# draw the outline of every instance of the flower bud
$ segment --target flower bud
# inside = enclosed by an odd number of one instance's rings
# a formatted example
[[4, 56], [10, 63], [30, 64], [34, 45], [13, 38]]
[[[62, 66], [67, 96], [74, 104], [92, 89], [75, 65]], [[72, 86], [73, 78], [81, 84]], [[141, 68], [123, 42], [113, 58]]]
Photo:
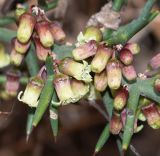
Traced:
[[111, 57], [112, 53], [112, 49], [110, 48], [104, 47], [104, 45], [100, 45], [102, 46], [99, 46], [96, 54], [93, 59], [91, 63], [91, 70], [96, 73], [98, 73], [102, 72], [105, 68], [110, 57]]
[[82, 81], [76, 80], [77, 79], [72, 79], [71, 82], [71, 87], [75, 97], [78, 99], [80, 99], [86, 95], [89, 91], [89, 84], [87, 84]]
[[142, 108], [142, 111], [145, 116], [150, 127], [152, 127], [154, 129], [159, 129], [160, 127], [160, 115], [156, 106], [155, 103], [151, 103], [151, 104], [146, 106]]
[[119, 53], [120, 60], [126, 65], [130, 65], [133, 61], [133, 55], [130, 50], [126, 49], [122, 49]]
[[44, 61], [45, 61], [49, 53], [50, 51], [51, 53], [51, 49], [43, 46], [40, 41], [38, 37], [34, 37], [34, 41], [36, 49], [36, 53], [39, 60]]
[[20, 85], [19, 78], [20, 80], [20, 73], [16, 71], [8, 71], [6, 75], [7, 78], [5, 86], [5, 89], [8, 94], [12, 96], [16, 96]]
[[122, 75], [119, 61], [115, 59], [111, 59], [108, 63], [107, 66], [107, 70], [108, 84], [111, 89], [118, 89], [120, 87], [121, 83]]
[[160, 66], [160, 53], [159, 53], [151, 59], [149, 63], [150, 67], [155, 70], [156, 68], [157, 70]]
[[64, 73], [65, 74], [73, 77], [78, 80], [81, 80], [88, 83], [92, 81], [92, 78], [90, 74], [90, 67], [86, 61], [83, 61], [83, 64], [75, 61], [71, 58], [66, 58], [64, 59], [60, 62], [59, 67], [60, 72]]
[[123, 76], [127, 79], [125, 80], [131, 81], [135, 80], [137, 78], [137, 74], [133, 65], [128, 65], [130, 66], [125, 66], [122, 68], [122, 72]]
[[26, 53], [30, 46], [31, 42], [29, 40], [28, 42], [24, 44], [20, 42], [16, 39], [14, 41], [15, 46], [14, 44], [15, 48], [15, 49], [18, 53], [25, 54]]
[[45, 47], [51, 47], [54, 43], [54, 39], [50, 30], [49, 23], [45, 21], [40, 21], [42, 22], [38, 22], [36, 25], [36, 30], [40, 39], [41, 44]]
[[136, 43], [128, 43], [123, 47], [126, 49], [130, 50], [133, 55], [138, 54], [140, 52], [140, 48], [138, 44]]
[[[60, 101], [59, 104], [64, 105], [68, 105], [66, 104], [77, 102], [77, 99], [76, 99], [72, 90], [69, 76], [65, 75], [61, 73], [57, 73], [55, 76], [55, 77], [54, 81], [53, 81], [56, 92], [58, 97]], [[53, 105], [55, 102], [52, 101]]]
[[[18, 96], [18, 100], [21, 101], [31, 107], [37, 107], [38, 105], [38, 100], [42, 90], [44, 86], [44, 82], [42, 78], [38, 76], [34, 76], [36, 77], [32, 77], [29, 81], [24, 92], [24, 94], [23, 91], [20, 92]], [[21, 98], [21, 94], [23, 94], [22, 97]]]
[[105, 70], [100, 73], [96, 74], [95, 73], [94, 80], [94, 85], [96, 89], [97, 90], [101, 92], [103, 92], [107, 87], [107, 74]]
[[83, 60], [92, 56], [96, 54], [97, 50], [97, 43], [93, 40], [92, 40], [88, 42], [83, 44], [84, 45], [81, 45], [73, 50], [72, 53], [73, 56], [75, 60]]
[[55, 41], [59, 42], [63, 41], [66, 37], [66, 35], [61, 26], [58, 22], [52, 22], [50, 25], [50, 30], [52, 34], [54, 39], [55, 39]]
[[110, 122], [110, 132], [115, 135], [119, 134], [122, 128], [122, 123], [120, 115], [116, 113], [113, 113], [113, 115]]
[[18, 22], [19, 20], [21, 15], [25, 13], [26, 11], [26, 9], [21, 7], [22, 8], [16, 8], [15, 13], [15, 17]]
[[114, 99], [114, 103], [113, 104], [115, 109], [119, 111], [123, 109], [127, 102], [128, 98], [128, 91], [124, 88], [122, 88], [118, 90]]
[[155, 80], [154, 85], [154, 89], [158, 92], [160, 93], [160, 79], [159, 78]]
[[27, 43], [29, 40], [33, 32], [33, 31], [36, 21], [35, 17], [28, 13], [25, 13], [21, 15], [19, 21], [19, 26], [17, 32], [17, 38], [19, 42], [23, 43]]
[[11, 63], [17, 66], [19, 66], [21, 64], [24, 57], [24, 55], [17, 52], [15, 52], [17, 51], [13, 48], [11, 52], [10, 59], [11, 59]]
[[9, 55], [5, 53], [5, 49], [3, 45], [0, 43], [0, 68], [2, 68], [10, 64], [10, 59]]
[[103, 36], [101, 30], [98, 28], [94, 26], [91, 26], [87, 27], [83, 33], [85, 41], [96, 40], [94, 41], [100, 42], [101, 41]]

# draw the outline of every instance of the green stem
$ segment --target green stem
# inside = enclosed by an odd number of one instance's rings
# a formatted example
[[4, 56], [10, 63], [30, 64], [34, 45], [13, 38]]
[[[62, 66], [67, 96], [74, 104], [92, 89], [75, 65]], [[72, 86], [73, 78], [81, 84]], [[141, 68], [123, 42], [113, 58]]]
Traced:
[[127, 0], [113, 0], [112, 7], [113, 10], [117, 12], [119, 12], [121, 9], [123, 5], [127, 3]]
[[47, 77], [47, 81], [46, 79], [45, 85], [41, 93], [39, 100], [38, 107], [37, 106], [33, 121], [32, 125], [35, 126], [37, 126], [40, 121], [42, 118], [51, 100], [53, 93], [54, 89], [53, 88], [53, 84], [52, 86], [54, 76], [53, 75], [53, 61], [52, 57], [48, 57], [46, 61], [47, 75], [48, 75]]
[[[153, 5], [155, 1], [156, 0], [148, 0], [141, 13], [139, 17], [128, 24], [123, 26], [119, 27], [119, 29], [115, 31], [108, 37], [109, 36], [104, 36], [104, 40], [106, 40], [106, 44], [110, 45], [123, 44], [124, 44], [138, 32], [148, 24], [157, 16], [159, 15], [159, 11], [156, 11], [150, 12]], [[105, 35], [105, 32], [104, 33]]]

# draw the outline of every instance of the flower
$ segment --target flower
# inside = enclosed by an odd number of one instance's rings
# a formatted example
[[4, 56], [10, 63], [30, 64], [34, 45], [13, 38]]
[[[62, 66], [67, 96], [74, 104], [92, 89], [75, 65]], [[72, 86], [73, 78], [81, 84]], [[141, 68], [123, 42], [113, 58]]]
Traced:
[[25, 13], [21, 15], [19, 20], [19, 24], [17, 32], [17, 37], [18, 41], [24, 44], [28, 42], [33, 32], [33, 31], [36, 21], [35, 17], [28, 13]]
[[41, 21], [37, 23], [35, 27], [36, 27], [36, 30], [38, 35], [40, 39], [41, 44], [45, 47], [51, 47], [54, 43], [54, 39], [50, 30], [49, 23], [46, 21]]
[[95, 74], [94, 79], [94, 85], [96, 89], [97, 90], [101, 92], [105, 90], [106, 89], [108, 84], [107, 81], [107, 74], [105, 70], [100, 73]]
[[97, 43], [93, 40], [92, 40], [88, 42], [83, 44], [76, 48], [72, 51], [72, 54], [75, 60], [83, 60], [92, 56], [96, 54], [97, 50]]
[[127, 43], [124, 47], [124, 48], [129, 50], [129, 52], [130, 50], [133, 55], [140, 53], [138, 52], [140, 52], [140, 48], [138, 44], [136, 43]]
[[60, 72], [62, 72], [62, 73], [73, 77], [78, 80], [81, 80], [87, 83], [88, 83], [92, 81], [92, 76], [91, 78], [90, 71], [91, 71], [90, 67], [86, 61], [83, 61], [83, 64], [75, 61], [71, 58], [66, 58], [64, 59], [60, 62], [59, 67]]
[[[22, 102], [27, 104], [28, 106], [33, 107], [37, 107], [38, 105], [38, 99], [44, 86], [44, 81], [41, 77], [37, 76], [33, 77], [29, 80], [29, 81], [23, 94], [23, 91], [19, 92], [18, 96], [18, 100]], [[22, 94], [22, 98], [21, 96]]]
[[111, 89], [117, 89], [119, 88], [121, 84], [122, 74], [121, 70], [120, 63], [117, 59], [113, 59], [109, 60], [109, 61], [107, 65], [107, 69], [106, 67], [107, 70], [108, 84]]
[[126, 65], [130, 65], [133, 61], [133, 55], [130, 50], [126, 49], [122, 49], [119, 53], [119, 57], [121, 61], [122, 62]]
[[91, 70], [96, 73], [98, 73], [102, 72], [105, 68], [107, 64], [107, 63], [110, 58], [112, 54], [112, 49], [104, 46], [105, 45], [100, 45], [102, 46], [99, 46], [96, 54], [93, 59], [91, 63]]

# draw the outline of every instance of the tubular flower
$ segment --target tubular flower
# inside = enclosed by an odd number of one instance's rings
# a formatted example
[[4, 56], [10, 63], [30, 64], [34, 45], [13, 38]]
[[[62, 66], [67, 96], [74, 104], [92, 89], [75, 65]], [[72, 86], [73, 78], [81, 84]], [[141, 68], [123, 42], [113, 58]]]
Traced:
[[119, 111], [123, 109], [127, 102], [128, 96], [128, 91], [124, 88], [122, 88], [118, 90], [114, 99], [114, 103], [112, 104], [114, 104], [114, 108]]
[[16, 51], [21, 54], [25, 54], [29, 48], [31, 43], [29, 40], [28, 42], [24, 44], [20, 42], [16, 39], [14, 41], [15, 46], [14, 44], [14, 46]]
[[99, 46], [96, 54], [93, 59], [91, 63], [91, 70], [96, 73], [98, 73], [102, 72], [105, 68], [107, 64], [107, 63], [110, 58], [112, 54], [112, 49], [110, 48], [108, 48], [103, 45]]
[[[26, 104], [31, 107], [37, 107], [38, 105], [38, 99], [44, 86], [44, 81], [41, 77], [37, 76], [33, 77], [29, 80], [29, 81], [23, 94], [23, 91], [19, 92], [18, 96], [18, 100]], [[22, 98], [21, 96], [22, 94]]]
[[8, 94], [12, 96], [16, 96], [17, 93], [19, 88], [20, 82], [19, 81], [20, 77], [20, 73], [15, 71], [8, 71], [6, 75], [7, 78], [5, 86], [5, 89]]
[[45, 47], [51, 47], [54, 43], [54, 39], [50, 30], [49, 23], [45, 21], [41, 21], [37, 23], [36, 26], [36, 30], [40, 39], [41, 44]]
[[123, 47], [126, 49], [130, 50], [133, 55], [138, 54], [140, 52], [140, 48], [138, 44], [136, 43], [128, 43]]
[[15, 52], [17, 51], [13, 48], [11, 52], [10, 59], [11, 59], [11, 63], [17, 66], [18, 66], [22, 63], [24, 56], [24, 55], [17, 52]]
[[121, 71], [120, 62], [116, 59], [112, 59], [108, 62], [107, 66], [107, 70], [108, 84], [111, 89], [118, 89], [120, 87], [121, 83], [122, 75]]
[[89, 92], [89, 87], [90, 89], [89, 84], [82, 82], [84, 81], [75, 80], [77, 79], [72, 79], [71, 82], [71, 87], [75, 97], [80, 100], [82, 98]]
[[159, 129], [160, 127], [160, 115], [156, 106], [155, 103], [152, 103], [146, 106], [142, 107], [142, 111], [147, 120], [148, 123], [150, 127], [152, 127], [154, 129]]
[[40, 41], [38, 37], [34, 37], [34, 41], [36, 49], [36, 53], [39, 60], [44, 61], [45, 61], [48, 55], [51, 51], [51, 49], [43, 46]]
[[105, 90], [107, 87], [107, 74], [105, 70], [100, 73], [98, 74], [95, 74], [94, 79], [94, 85], [96, 89], [97, 90], [101, 92]]
[[122, 128], [123, 124], [122, 123], [120, 114], [115, 113], [114, 112], [110, 122], [110, 132], [115, 135], [119, 134]]
[[9, 55], [5, 53], [5, 51], [4, 47], [0, 42], [0, 68], [2, 68], [10, 64], [10, 59]]
[[130, 66], [124, 66], [122, 69], [122, 73], [123, 75], [128, 81], [132, 81], [136, 79], [137, 78], [137, 74], [133, 65], [128, 65]]
[[28, 13], [25, 13], [21, 15], [19, 20], [19, 24], [17, 32], [17, 38], [19, 42], [24, 43], [24, 44], [28, 42], [33, 32], [33, 31], [36, 21], [35, 17]]
[[54, 39], [55, 39], [55, 41], [59, 42], [63, 41], [66, 37], [66, 35], [61, 26], [58, 22], [52, 22], [50, 25], [50, 30], [52, 34]]
[[122, 49], [119, 53], [119, 55], [121, 62], [122, 62], [126, 65], [130, 65], [133, 61], [133, 55], [130, 50], [126, 49]]
[[65, 74], [73, 77], [78, 80], [81, 80], [87, 83], [91, 82], [92, 80], [92, 78], [90, 74], [89, 74], [91, 70], [90, 67], [86, 61], [83, 61], [83, 64], [75, 61], [71, 58], [67, 58], [63, 59], [60, 63], [59, 68], [60, 72], [64, 73]]
[[70, 103], [74, 103], [78, 101], [79, 99], [76, 98], [78, 97], [75, 97], [74, 93], [73, 93], [70, 80], [69, 76], [65, 75], [61, 73], [56, 73], [54, 81], [53, 81], [56, 92], [58, 97], [60, 101], [60, 102], [57, 103], [57, 102], [52, 101], [52, 104], [55, 105], [66, 105]]
[[97, 45], [96, 41], [92, 40], [88, 42], [83, 44], [76, 48], [72, 51], [72, 54], [75, 60], [83, 60], [92, 56], [96, 54], [97, 50]]
[[85, 42], [86, 41], [95, 40], [95, 41], [100, 42], [101, 41], [103, 36], [101, 30], [98, 28], [94, 26], [90, 26], [86, 27], [86, 28], [84, 32], [83, 33]]

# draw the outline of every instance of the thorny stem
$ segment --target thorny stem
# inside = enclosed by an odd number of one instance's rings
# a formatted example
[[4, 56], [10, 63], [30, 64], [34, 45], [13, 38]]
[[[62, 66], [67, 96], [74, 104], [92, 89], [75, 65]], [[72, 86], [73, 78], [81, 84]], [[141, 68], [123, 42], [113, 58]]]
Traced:
[[123, 5], [127, 3], [127, 0], [113, 0], [112, 7], [113, 10], [117, 12], [119, 12], [123, 6]]

